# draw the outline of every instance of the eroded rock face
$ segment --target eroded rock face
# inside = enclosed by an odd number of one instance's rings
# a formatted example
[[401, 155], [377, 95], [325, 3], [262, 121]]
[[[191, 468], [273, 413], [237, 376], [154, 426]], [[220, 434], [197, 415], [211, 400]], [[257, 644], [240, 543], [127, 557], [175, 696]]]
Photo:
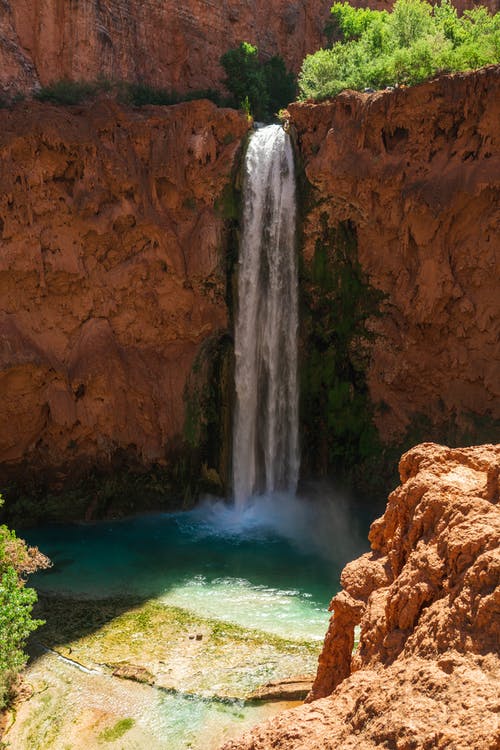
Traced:
[[3, 0], [0, 7], [0, 87], [25, 91], [61, 78], [93, 80], [100, 76], [113, 79], [143, 82], [180, 91], [220, 87], [223, 76], [219, 61], [221, 55], [244, 40], [258, 45], [263, 56], [282, 55], [290, 69], [298, 71], [304, 57], [321, 46], [323, 29], [329, 14], [330, 0], [278, 0], [272, 3], [261, 0], [225, 0], [215, 3], [208, 0], [161, 0], [101, 0]]
[[480, 418], [500, 418], [500, 365], [497, 348], [500, 301], [497, 284], [500, 267], [498, 229], [500, 222], [500, 145], [498, 127], [500, 116], [500, 66], [493, 66], [474, 73], [447, 76], [407, 89], [369, 94], [346, 92], [327, 104], [296, 104], [289, 106], [308, 180], [314, 187], [310, 210], [304, 224], [306, 264], [311, 262], [323, 231], [348, 221], [357, 234], [358, 259], [372, 286], [386, 294], [382, 317], [371, 320], [368, 327], [376, 336], [367, 373], [370, 400], [377, 410], [376, 423], [384, 442], [402, 436], [415, 416], [424, 416], [433, 423], [455, 422], [464, 429], [466, 413]]
[[130, 112], [104, 100], [93, 107], [64, 109], [34, 104], [0, 112], [0, 392], [0, 462], [5, 470], [21, 463], [41, 468], [75, 464], [83, 459], [105, 461], [118, 449], [128, 451], [145, 464], [164, 460], [169, 442], [182, 433], [184, 416], [183, 389], [201, 342], [227, 327], [225, 255], [227, 251], [224, 218], [216, 203], [230, 180], [240, 143], [248, 128], [247, 119], [235, 111], [218, 109], [208, 101]]
[[[241, 740], [226, 744], [224, 750], [266, 750], [272, 748], [311, 750], [321, 747], [366, 750], [379, 747], [409, 748], [494, 750], [500, 743], [500, 729], [498, 721], [498, 687], [500, 676], [500, 530], [499, 493], [500, 445], [455, 450], [429, 443], [417, 446], [402, 457], [400, 464], [401, 486], [390, 495], [385, 515], [373, 524], [370, 533], [371, 551], [345, 567], [341, 579], [343, 590], [331, 602], [333, 613], [309, 704], [282, 714]], [[353, 627], [361, 623], [360, 647], [352, 657]]]

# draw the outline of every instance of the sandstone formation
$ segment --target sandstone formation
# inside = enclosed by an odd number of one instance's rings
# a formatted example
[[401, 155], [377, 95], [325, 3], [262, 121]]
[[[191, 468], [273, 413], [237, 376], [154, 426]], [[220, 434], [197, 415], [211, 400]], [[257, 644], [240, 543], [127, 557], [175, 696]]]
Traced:
[[169, 443], [182, 434], [184, 417], [183, 390], [200, 344], [227, 327], [225, 257], [227, 253], [225, 223], [218, 201], [229, 182], [239, 148], [248, 126], [245, 116], [203, 101], [169, 107], [126, 111], [111, 101], [101, 101], [92, 107], [66, 109], [31, 103], [0, 112], [0, 393], [0, 460], [4, 474], [13, 466], [59, 468], [109, 460], [118, 448], [146, 464], [167, 459]]
[[222, 54], [244, 40], [258, 45], [263, 56], [281, 55], [292, 70], [298, 71], [305, 55], [318, 49], [322, 43], [322, 33], [329, 14], [330, 0], [278, 0], [272, 3], [261, 0], [187, 0], [183, 2], [171, 0], [41, 0], [1, 0], [0, 5], [0, 88], [26, 91], [62, 78], [93, 80], [102, 76], [110, 79], [142, 82], [183, 92], [195, 89], [220, 88], [223, 72], [218, 62]]
[[[429, 443], [417, 446], [404, 455], [400, 463], [401, 486], [390, 495], [385, 515], [373, 523], [370, 533], [371, 551], [345, 567], [341, 580], [343, 589], [331, 602], [333, 613], [309, 704], [284, 713], [239, 740], [225, 744], [225, 750], [315, 750], [319, 748], [369, 750], [376, 748], [412, 749], [495, 750], [500, 746], [499, 706], [500, 662], [500, 529], [499, 496], [500, 444], [455, 450]], [[351, 656], [355, 625], [359, 622], [361, 629], [359, 649]]]
[[376, 335], [367, 376], [370, 400], [378, 409], [376, 424], [384, 441], [401, 436], [414, 418], [423, 415], [435, 424], [456, 423], [461, 431], [478, 427], [469, 418], [485, 422], [500, 418], [500, 361], [498, 350], [500, 310], [499, 279], [500, 173], [500, 66], [491, 66], [476, 72], [444, 76], [412, 88], [368, 94], [345, 91], [332, 101], [319, 104], [293, 104], [289, 108], [312, 193], [304, 225], [305, 261], [310, 264], [325, 227], [332, 228], [349, 221], [357, 233], [358, 257], [371, 285], [386, 294], [382, 317], [373, 319], [369, 326]]
[[[263, 56], [281, 55], [291, 70], [298, 72], [305, 55], [315, 51], [326, 43], [324, 32], [333, 0], [276, 0], [271, 3], [260, 0], [186, 0], [179, 2], [171, 0], [37, 0], [0, 0], [0, 88], [11, 93], [28, 92], [61, 78], [92, 80], [100, 77], [146, 83], [183, 92], [196, 89], [221, 88], [223, 72], [218, 62], [222, 54], [242, 41], [257, 44]], [[352, 0], [353, 5], [384, 9], [392, 8], [393, 0]], [[475, 6], [474, 0], [455, 0], [458, 10]], [[499, 0], [482, 0], [482, 4], [494, 11], [499, 9]]]

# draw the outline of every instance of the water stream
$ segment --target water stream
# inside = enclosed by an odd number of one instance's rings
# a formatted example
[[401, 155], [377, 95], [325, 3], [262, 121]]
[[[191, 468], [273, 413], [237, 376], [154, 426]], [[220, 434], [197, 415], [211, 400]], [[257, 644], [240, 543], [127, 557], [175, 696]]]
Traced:
[[271, 125], [257, 130], [252, 136], [246, 153], [243, 196], [243, 229], [238, 270], [238, 305], [235, 328], [235, 370], [236, 404], [233, 449], [233, 487], [236, 506], [242, 508], [252, 495], [280, 491], [295, 492], [299, 467], [297, 365], [298, 305], [297, 301], [296, 218], [295, 178], [293, 152], [289, 137], [280, 125]]

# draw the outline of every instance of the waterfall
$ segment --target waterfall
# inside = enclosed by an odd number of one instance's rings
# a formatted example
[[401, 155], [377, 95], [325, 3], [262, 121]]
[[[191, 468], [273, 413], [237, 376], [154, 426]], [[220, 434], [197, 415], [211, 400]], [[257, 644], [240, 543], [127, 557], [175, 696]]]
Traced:
[[296, 492], [299, 466], [297, 364], [298, 293], [297, 288], [297, 263], [295, 242], [296, 222], [295, 178], [293, 153], [289, 137], [280, 125], [271, 125], [257, 130], [251, 138], [246, 155], [243, 194], [243, 230], [238, 268], [238, 303], [235, 327], [235, 370], [236, 402], [233, 447], [233, 486], [236, 507], [242, 508], [251, 495], [280, 491]]

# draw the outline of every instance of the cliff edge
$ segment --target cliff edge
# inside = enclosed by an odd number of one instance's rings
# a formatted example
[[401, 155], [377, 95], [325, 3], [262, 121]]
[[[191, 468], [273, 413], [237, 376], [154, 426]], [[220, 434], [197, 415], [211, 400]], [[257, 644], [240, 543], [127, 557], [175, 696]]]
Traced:
[[[345, 567], [341, 579], [343, 589], [330, 603], [333, 611], [309, 704], [283, 713], [239, 740], [225, 744], [224, 750], [312, 749], [367, 750], [383, 747], [398, 750], [452, 748], [456, 750], [494, 750], [500, 746], [498, 687], [500, 676], [500, 539], [499, 486], [500, 445], [455, 449], [428, 443], [416, 446], [402, 457], [399, 468], [402, 483], [390, 496], [384, 516], [373, 523], [370, 532], [371, 551]], [[359, 646], [353, 656], [354, 627], [359, 623], [361, 631]]]

